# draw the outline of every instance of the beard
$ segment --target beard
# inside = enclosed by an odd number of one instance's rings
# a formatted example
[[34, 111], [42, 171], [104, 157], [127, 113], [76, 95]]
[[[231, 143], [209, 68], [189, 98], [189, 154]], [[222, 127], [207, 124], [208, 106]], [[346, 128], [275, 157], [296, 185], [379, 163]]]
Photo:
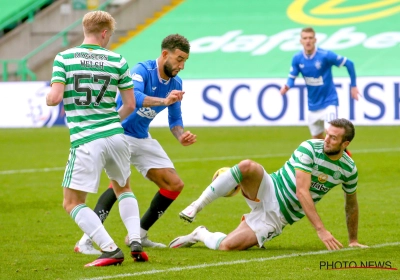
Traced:
[[177, 76], [172, 74], [173, 70], [171, 64], [167, 61], [166, 61], [163, 68], [165, 74], [170, 78]]
[[341, 151], [341, 149], [340, 148], [336, 149], [327, 150], [324, 146], [324, 153], [329, 156], [331, 156], [338, 155]]

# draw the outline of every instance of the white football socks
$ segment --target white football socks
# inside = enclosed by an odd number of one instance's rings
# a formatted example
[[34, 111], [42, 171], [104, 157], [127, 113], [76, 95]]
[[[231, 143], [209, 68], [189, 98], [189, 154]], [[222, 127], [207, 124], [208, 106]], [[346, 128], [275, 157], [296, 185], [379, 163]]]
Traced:
[[100, 247], [102, 251], [115, 251], [118, 247], [113, 240], [104, 227], [99, 218], [91, 209], [84, 204], [78, 204], [70, 213], [70, 215], [82, 230]]
[[227, 235], [221, 232], [215, 232], [213, 233], [209, 231], [205, 228], [199, 229], [195, 237], [196, 241], [200, 241], [204, 243], [208, 248], [214, 250], [218, 250], [219, 246], [222, 241]]
[[226, 172], [223, 173], [216, 178], [203, 192], [198, 199], [194, 202], [197, 207], [198, 213], [202, 209], [207, 205], [218, 198], [224, 196], [238, 185], [242, 179], [242, 175], [238, 166], [239, 165], [235, 165]]
[[118, 197], [119, 205], [119, 210], [121, 218], [124, 224], [128, 231], [129, 243], [133, 241], [137, 241], [137, 242], [141, 243], [140, 234], [140, 218], [138, 204], [136, 198], [132, 192], [124, 192]]

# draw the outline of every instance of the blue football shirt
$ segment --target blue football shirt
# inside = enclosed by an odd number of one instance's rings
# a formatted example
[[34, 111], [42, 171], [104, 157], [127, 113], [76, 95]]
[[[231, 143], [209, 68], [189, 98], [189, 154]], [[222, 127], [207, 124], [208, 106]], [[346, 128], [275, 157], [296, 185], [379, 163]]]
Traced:
[[[165, 98], [173, 90], [182, 90], [182, 80], [177, 76], [173, 77], [166, 81], [159, 76], [157, 60], [147, 60], [149, 61], [140, 62], [132, 68], [131, 73], [134, 85], [134, 90], [136, 101], [136, 108], [133, 113], [122, 122], [123, 127], [126, 135], [132, 136], [136, 138], [145, 138], [150, 137], [148, 133], [150, 124], [157, 114], [168, 107], [168, 120], [170, 129], [176, 126], [183, 126], [181, 107], [181, 102], [177, 102], [168, 106], [143, 107], [142, 105], [145, 97], [148, 96], [161, 98]], [[120, 108], [122, 104], [122, 99], [119, 95], [117, 99], [117, 108]]]
[[310, 111], [314, 111], [326, 108], [330, 105], [338, 106], [338, 96], [334, 85], [332, 73], [332, 66], [342, 67], [346, 62], [347, 58], [336, 54], [334, 52], [318, 48], [317, 48], [314, 54], [308, 56], [302, 51], [295, 54], [292, 60], [292, 65], [290, 70], [289, 77], [294, 79], [301, 73], [305, 81], [308, 93], [308, 108]]

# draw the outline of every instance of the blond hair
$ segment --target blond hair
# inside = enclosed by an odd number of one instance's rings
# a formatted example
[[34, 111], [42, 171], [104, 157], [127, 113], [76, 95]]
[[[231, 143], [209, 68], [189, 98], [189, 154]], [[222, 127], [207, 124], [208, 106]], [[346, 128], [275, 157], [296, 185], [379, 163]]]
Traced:
[[310, 33], [316, 34], [315, 33], [315, 32], [313, 28], [311, 27], [306, 27], [302, 29], [301, 32]]
[[83, 18], [82, 23], [84, 34], [94, 34], [99, 33], [106, 29], [113, 33], [115, 29], [116, 22], [114, 18], [108, 12], [102, 11], [94, 11], [87, 13]]

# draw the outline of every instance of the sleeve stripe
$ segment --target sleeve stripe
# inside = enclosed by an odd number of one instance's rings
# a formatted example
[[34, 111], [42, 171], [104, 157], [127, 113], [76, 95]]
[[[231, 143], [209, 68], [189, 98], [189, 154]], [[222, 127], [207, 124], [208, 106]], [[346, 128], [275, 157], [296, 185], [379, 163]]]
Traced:
[[342, 62], [339, 66], [340, 67], [341, 67], [346, 63], [347, 59], [345, 56]]

